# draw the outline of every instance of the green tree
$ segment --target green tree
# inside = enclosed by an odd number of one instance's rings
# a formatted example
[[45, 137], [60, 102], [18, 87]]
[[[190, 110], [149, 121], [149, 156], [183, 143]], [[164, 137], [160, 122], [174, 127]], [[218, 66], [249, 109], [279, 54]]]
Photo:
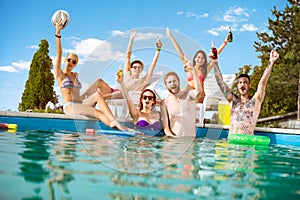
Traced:
[[34, 55], [30, 67], [29, 76], [26, 82], [24, 91], [22, 95], [22, 100], [19, 104], [19, 111], [24, 111], [28, 109], [44, 109], [48, 101], [53, 101], [57, 97], [55, 91], [53, 90], [54, 82], [54, 76], [51, 70], [53, 67], [52, 61], [49, 55], [49, 45], [47, 40], [43, 39], [39, 45], [39, 49], [37, 51]]
[[280, 57], [276, 62], [267, 85], [266, 94], [261, 110], [260, 117], [265, 117], [282, 114], [295, 111], [297, 110], [298, 82], [300, 70], [300, 0], [288, 0], [288, 3], [283, 11], [278, 11], [275, 6], [272, 11], [272, 15], [275, 16], [275, 20], [268, 19], [270, 34], [266, 33], [256, 33], [260, 42], [255, 42], [254, 46], [257, 52], [261, 53], [260, 57], [262, 65], [254, 68], [252, 79], [253, 79], [252, 84], [257, 87], [258, 82], [269, 61], [269, 54], [272, 49], [276, 49], [280, 55]]

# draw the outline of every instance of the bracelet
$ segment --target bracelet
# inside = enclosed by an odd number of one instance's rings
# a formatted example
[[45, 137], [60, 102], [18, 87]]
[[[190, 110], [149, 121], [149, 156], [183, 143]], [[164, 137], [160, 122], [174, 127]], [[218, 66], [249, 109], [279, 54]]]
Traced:
[[223, 42], [226, 46], [228, 42], [228, 41], [223, 40], [225, 41]]
[[155, 50], [160, 51], [161, 49], [161, 47], [157, 47], [157, 49]]
[[56, 34], [55, 33], [55, 37], [60, 38], [61, 38], [61, 36]]

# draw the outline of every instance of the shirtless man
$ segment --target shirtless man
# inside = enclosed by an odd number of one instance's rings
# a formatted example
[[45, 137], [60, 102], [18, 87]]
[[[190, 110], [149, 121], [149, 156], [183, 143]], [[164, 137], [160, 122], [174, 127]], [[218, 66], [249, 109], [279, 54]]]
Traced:
[[254, 131], [260, 111], [262, 102], [264, 100], [267, 81], [271, 73], [274, 62], [279, 58], [279, 54], [276, 51], [272, 50], [270, 54], [270, 57], [268, 65], [265, 70], [258, 85], [257, 91], [252, 98], [248, 93], [251, 87], [250, 80], [249, 76], [245, 74], [241, 74], [238, 78], [238, 83], [237, 87], [240, 97], [233, 93], [223, 80], [218, 64], [218, 60], [213, 60], [214, 64], [214, 72], [217, 82], [227, 101], [231, 103], [231, 109], [230, 113], [231, 121], [230, 125], [229, 134], [235, 133], [244, 134], [254, 134]]
[[[175, 72], [170, 72], [165, 75], [164, 80], [166, 87], [170, 93], [161, 103], [161, 112], [163, 124], [164, 133], [168, 136], [175, 137], [185, 137], [187, 136], [192, 137], [196, 137], [195, 126], [195, 115], [196, 101], [199, 95], [201, 95], [202, 91], [199, 78], [195, 80], [195, 89], [186, 91], [182, 91], [180, 88], [180, 80], [178, 76]], [[187, 69], [192, 72], [193, 76], [196, 77], [196, 72], [191, 62], [185, 62]]]
[[[132, 48], [134, 39], [136, 35], [136, 31], [134, 28], [131, 32], [130, 40], [127, 49], [125, 61], [124, 72], [124, 81], [127, 91], [133, 91], [131, 90], [142, 91], [148, 85], [153, 73], [158, 60], [158, 59], [162, 45], [161, 41], [157, 39], [156, 46], [157, 46], [155, 55], [146, 75], [140, 78], [140, 75], [144, 68], [143, 62], [139, 60], [135, 60], [131, 62]], [[103, 79], [97, 79], [81, 96], [89, 96], [89, 94], [94, 92], [99, 88], [105, 98], [114, 98], [112, 99], [122, 98], [122, 94], [119, 90], [119, 88], [115, 89], [111, 88]]]

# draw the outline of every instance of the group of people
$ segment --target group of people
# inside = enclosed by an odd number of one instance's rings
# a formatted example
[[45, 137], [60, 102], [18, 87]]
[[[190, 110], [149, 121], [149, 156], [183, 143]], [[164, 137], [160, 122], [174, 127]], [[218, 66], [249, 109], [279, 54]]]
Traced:
[[[56, 49], [57, 55], [55, 71], [55, 76], [61, 91], [63, 99], [63, 109], [66, 114], [72, 114], [96, 117], [108, 126], [122, 130], [129, 130], [114, 117], [105, 99], [118, 98], [123, 98], [126, 100], [135, 128], [149, 129], [159, 131], [163, 130], [164, 134], [171, 137], [195, 137], [196, 113], [196, 105], [202, 104], [205, 96], [204, 83], [208, 73], [214, 68], [215, 76], [218, 84], [228, 101], [231, 102], [231, 123], [229, 133], [253, 134], [257, 119], [260, 111], [260, 107], [264, 98], [266, 85], [268, 79], [270, 75], [273, 64], [279, 56], [275, 50], [270, 53], [270, 61], [260, 81], [257, 92], [251, 98], [248, 93], [251, 86], [249, 76], [245, 74], [238, 77], [238, 88], [239, 96], [231, 92], [231, 90], [224, 82], [218, 66], [218, 59], [213, 59], [210, 51], [210, 62], [207, 61], [206, 53], [202, 50], [197, 51], [192, 61], [186, 60], [182, 50], [169, 29], [166, 30], [167, 35], [171, 40], [178, 53], [180, 59], [187, 74], [188, 85], [183, 89], [180, 88], [180, 79], [176, 72], [171, 71], [165, 74], [164, 79], [165, 86], [169, 92], [168, 96], [160, 102], [158, 102], [155, 92], [146, 88], [154, 71], [162, 46], [161, 40], [157, 40], [156, 45], [156, 51], [151, 65], [145, 76], [139, 77], [144, 68], [143, 62], [139, 60], [135, 60], [131, 62], [131, 58], [133, 42], [136, 35], [136, 30], [132, 29], [127, 50], [124, 68], [124, 72], [117, 72], [116, 79], [120, 86], [119, 88], [112, 88], [102, 79], [96, 80], [84, 93], [80, 94], [81, 84], [78, 78], [78, 73], [72, 71], [78, 63], [78, 56], [72, 53], [68, 53], [64, 61], [66, 68], [62, 69], [61, 64], [62, 58], [61, 31], [64, 26], [59, 21], [56, 25]], [[139, 108], [137, 108], [130, 96], [129, 91], [142, 91], [139, 100]], [[218, 50], [219, 55], [228, 43], [228, 34]], [[153, 109], [157, 104], [160, 104], [160, 112]], [[94, 106], [98, 105], [98, 109]]]

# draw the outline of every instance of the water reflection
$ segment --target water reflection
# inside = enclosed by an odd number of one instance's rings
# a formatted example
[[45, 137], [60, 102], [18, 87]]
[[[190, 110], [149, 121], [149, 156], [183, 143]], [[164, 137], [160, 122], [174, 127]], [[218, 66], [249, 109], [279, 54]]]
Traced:
[[123, 138], [115, 136], [100, 135], [92, 137], [93, 139], [89, 138], [88, 143], [85, 144], [85, 148], [86, 148], [89, 155], [99, 160], [103, 164], [113, 169], [118, 170], [125, 172], [136, 173], [146, 173], [151, 172], [169, 165], [178, 160], [190, 146], [193, 141], [193, 138], [179, 139], [174, 139], [159, 137], [155, 137], [143, 136], [128, 138]]
[[[193, 140], [175, 139], [156, 137], [135, 137], [129, 138], [105, 135], [89, 136], [70, 133], [32, 133], [23, 134], [24, 140], [21, 144], [24, 148], [19, 155], [23, 158], [19, 163], [20, 175], [34, 187], [33, 191], [35, 195], [30, 199], [69, 199], [77, 197], [79, 193], [89, 199], [140, 199], [246, 199], [274, 199], [278, 196], [283, 196], [289, 199], [297, 199], [300, 195], [300, 149], [295, 147], [272, 146], [265, 148], [254, 146], [228, 144], [226, 140], [217, 140], [202, 138]], [[46, 198], [44, 189], [47, 190]]]
[[49, 176], [49, 172], [47, 168], [42, 164], [48, 160], [50, 155], [49, 151], [49, 147], [48, 143], [52, 133], [48, 132], [29, 131], [25, 133], [23, 143], [24, 148], [26, 149], [22, 152], [18, 154], [24, 159], [19, 162], [20, 171], [19, 175], [23, 176], [26, 182], [30, 182], [35, 183], [36, 188], [34, 189], [35, 197], [31, 198], [39, 198], [39, 194], [41, 189], [38, 183], [43, 183], [48, 176]]
[[[61, 191], [61, 194], [57, 196], [64, 196], [67, 195], [70, 199], [71, 193], [68, 187], [69, 183], [74, 180], [74, 170], [68, 169], [70, 164], [76, 162], [76, 146], [78, 139], [79, 134], [71, 134], [65, 133], [67, 134], [61, 134], [60, 141], [56, 143], [56, 146], [53, 153], [53, 157], [47, 161], [47, 166], [51, 173], [51, 175], [48, 181], [49, 193], [49, 199], [56, 199], [55, 196], [56, 196], [55, 191]], [[55, 186], [56, 183], [56, 188]]]

